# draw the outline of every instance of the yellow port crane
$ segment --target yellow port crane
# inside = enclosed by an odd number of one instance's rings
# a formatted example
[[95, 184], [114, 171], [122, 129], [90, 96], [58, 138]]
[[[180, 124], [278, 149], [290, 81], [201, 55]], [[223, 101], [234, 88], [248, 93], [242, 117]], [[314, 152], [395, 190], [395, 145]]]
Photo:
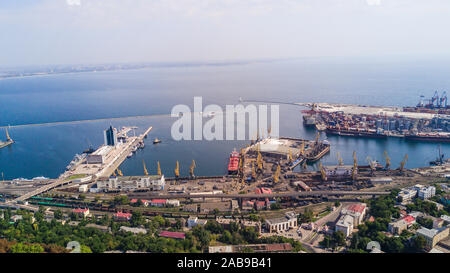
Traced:
[[274, 183], [278, 183], [280, 179], [281, 167], [278, 163], [277, 168], [273, 176], [273, 179]]
[[257, 166], [259, 170], [262, 170], [263, 168], [262, 156], [260, 152], [260, 147], [258, 143], [257, 150]]
[[401, 162], [400, 164], [400, 168], [399, 168], [402, 173], [404, 170], [405, 165], [408, 159], [408, 154], [405, 154], [404, 158]]
[[293, 161], [293, 158], [292, 151], [289, 151], [288, 156], [288, 161], [291, 162]]
[[192, 160], [192, 162], [190, 166], [190, 175], [193, 179], [194, 175], [194, 168], [196, 168], [196, 165], [195, 160]]
[[157, 161], [157, 172], [158, 176], [160, 176], [161, 178], [162, 175], [159, 161]]
[[148, 171], [146, 167], [145, 161], [143, 159], [142, 164], [143, 162], [143, 167], [145, 176], [148, 176], [149, 175]]
[[253, 161], [252, 164], [252, 178], [255, 179], [256, 179], [256, 174], [255, 165]]
[[305, 144], [303, 140], [301, 146], [300, 151], [300, 155], [303, 156], [305, 151], [304, 152], [305, 146]]
[[327, 178], [325, 170], [321, 162], [319, 162], [319, 168], [321, 175], [321, 177], [323, 181], [327, 181]]
[[176, 166], [174, 170], [174, 174], [177, 179], [179, 176], [179, 162], [177, 159], [176, 164]]
[[117, 169], [117, 172], [118, 176], [123, 176], [123, 174], [121, 170], [119, 169]]
[[315, 142], [316, 145], [319, 143], [320, 133], [321, 132], [317, 131]]
[[388, 171], [389, 170], [391, 163], [390, 158], [386, 150], [385, 149], [384, 154], [386, 163], [385, 167]]
[[339, 166], [343, 166], [344, 165], [342, 157], [341, 157], [339, 152], [337, 152], [337, 154], [338, 162]]
[[115, 170], [114, 170], [112, 174], [112, 176], [117, 176]]
[[371, 172], [371, 174], [372, 176], [375, 170], [375, 162], [371, 159], [370, 155], [369, 157], [368, 155], [366, 159], [369, 165]]

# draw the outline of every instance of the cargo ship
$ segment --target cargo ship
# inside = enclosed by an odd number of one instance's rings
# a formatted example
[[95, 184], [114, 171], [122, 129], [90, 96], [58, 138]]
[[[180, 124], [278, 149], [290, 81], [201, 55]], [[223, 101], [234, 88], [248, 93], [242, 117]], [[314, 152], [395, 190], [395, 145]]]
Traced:
[[315, 127], [316, 123], [316, 117], [313, 115], [303, 115], [303, 123], [305, 127]]
[[239, 154], [237, 151], [233, 151], [230, 155], [229, 159], [228, 170], [228, 174], [237, 174], [238, 172], [239, 158]]
[[344, 136], [359, 137], [377, 138], [381, 138], [383, 139], [387, 138], [387, 135], [383, 134], [378, 131], [374, 129], [362, 129], [354, 128], [342, 129], [334, 127], [327, 127], [326, 132], [327, 134], [334, 135]]
[[438, 142], [449, 142], [450, 144], [450, 133], [415, 133], [417, 134], [413, 134], [405, 135], [405, 140], [414, 141], [419, 141]]

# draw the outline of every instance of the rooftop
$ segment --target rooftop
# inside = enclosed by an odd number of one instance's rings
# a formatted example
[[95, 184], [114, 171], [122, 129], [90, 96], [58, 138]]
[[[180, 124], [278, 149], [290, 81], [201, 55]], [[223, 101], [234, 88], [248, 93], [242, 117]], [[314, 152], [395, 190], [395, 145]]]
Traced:
[[162, 231], [159, 233], [160, 238], [161, 237], [173, 238], [180, 239], [184, 239], [185, 237], [185, 233], [178, 232]]

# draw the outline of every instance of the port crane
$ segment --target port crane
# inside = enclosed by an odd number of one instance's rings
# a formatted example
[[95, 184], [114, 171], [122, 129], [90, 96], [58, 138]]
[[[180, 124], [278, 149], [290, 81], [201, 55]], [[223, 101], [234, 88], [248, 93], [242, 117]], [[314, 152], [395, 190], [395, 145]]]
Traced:
[[157, 172], [158, 176], [160, 176], [161, 178], [162, 175], [159, 161], [157, 161]]
[[123, 176], [123, 174], [121, 170], [119, 169], [117, 169], [117, 172], [118, 176]]
[[399, 170], [402, 172], [404, 171], [404, 168], [406, 163], [408, 159], [408, 154], [405, 154], [404, 159], [401, 161]]
[[145, 161], [143, 159], [142, 164], [143, 162], [143, 167], [145, 176], [148, 176], [149, 175], [148, 171], [146, 167]]
[[370, 156], [369, 157], [368, 155], [366, 159], [369, 165], [371, 172], [371, 176], [375, 175], [374, 174], [376, 164], [375, 161], [372, 160]]
[[385, 149], [384, 153], [386, 164], [385, 166], [386, 170], [389, 170], [391, 163], [390, 158], [386, 150]]
[[179, 172], [179, 162], [177, 159], [176, 164], [176, 166], [174, 170], [174, 174], [176, 178], [178, 178], [180, 173]]
[[319, 162], [319, 168], [321, 175], [321, 177], [323, 181], [327, 181], [327, 178], [325, 170], [321, 162]]
[[281, 168], [280, 164], [278, 164], [275, 172], [273, 176], [273, 179], [274, 183], [278, 183], [280, 179]]
[[192, 178], [196, 177], [194, 175], [194, 168], [196, 168], [196, 165], [195, 160], [192, 160], [192, 162], [190, 166], [190, 177]]

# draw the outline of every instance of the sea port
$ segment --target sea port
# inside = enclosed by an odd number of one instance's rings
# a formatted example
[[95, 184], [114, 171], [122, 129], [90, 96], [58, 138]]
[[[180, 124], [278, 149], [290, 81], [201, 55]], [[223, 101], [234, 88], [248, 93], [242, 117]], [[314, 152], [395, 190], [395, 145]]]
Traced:
[[359, 105], [320, 103], [299, 103], [299, 105], [308, 107], [310, 110], [302, 110], [304, 127], [314, 127], [320, 131], [325, 130], [328, 135], [332, 135], [352, 137], [359, 137], [384, 139], [388, 137], [392, 137], [403, 138], [407, 141], [438, 142], [450, 142], [450, 117], [448, 109], [446, 93], [444, 92], [440, 98], [437, 93], [425, 104], [422, 99], [414, 111], [409, 107], [383, 107]]

